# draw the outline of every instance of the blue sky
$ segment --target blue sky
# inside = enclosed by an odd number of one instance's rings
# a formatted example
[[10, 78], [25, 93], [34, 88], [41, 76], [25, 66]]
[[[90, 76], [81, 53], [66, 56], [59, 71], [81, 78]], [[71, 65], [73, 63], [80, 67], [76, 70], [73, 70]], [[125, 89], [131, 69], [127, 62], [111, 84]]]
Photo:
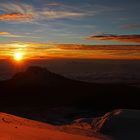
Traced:
[[29, 0], [0, 0], [0, 43], [11, 42], [26, 42], [49, 43], [56, 43], [89, 44], [140, 44], [140, 17], [139, 19], [140, 11], [140, 0]]

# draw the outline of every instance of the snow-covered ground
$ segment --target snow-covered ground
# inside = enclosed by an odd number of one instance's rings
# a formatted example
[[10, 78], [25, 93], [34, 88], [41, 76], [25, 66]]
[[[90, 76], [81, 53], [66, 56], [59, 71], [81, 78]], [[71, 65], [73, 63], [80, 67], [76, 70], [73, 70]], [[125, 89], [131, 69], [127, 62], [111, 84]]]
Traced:
[[[72, 131], [65, 131], [64, 127], [63, 126], [61, 127], [53, 126], [48, 124], [30, 120], [3, 113], [0, 113], [0, 140], [104, 140], [108, 138], [98, 135], [96, 137], [96, 134], [92, 135], [93, 136], [88, 135], [88, 132], [84, 133], [79, 132], [81, 131], [76, 130]], [[70, 129], [72, 130], [72, 128]]]
[[45, 123], [31, 120], [4, 113], [0, 113], [0, 140], [136, 140], [140, 139], [140, 111], [136, 110], [123, 110], [120, 109], [109, 112], [104, 115], [100, 117], [94, 118], [81, 118], [74, 121], [70, 124], [58, 126], [52, 125]]

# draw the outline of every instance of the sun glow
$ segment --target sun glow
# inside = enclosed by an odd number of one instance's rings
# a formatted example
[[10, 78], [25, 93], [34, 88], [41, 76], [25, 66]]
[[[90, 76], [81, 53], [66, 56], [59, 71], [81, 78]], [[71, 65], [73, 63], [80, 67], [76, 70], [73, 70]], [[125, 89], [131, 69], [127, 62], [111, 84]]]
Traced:
[[17, 61], [21, 61], [23, 58], [23, 53], [21, 52], [15, 52], [14, 55], [14, 60]]

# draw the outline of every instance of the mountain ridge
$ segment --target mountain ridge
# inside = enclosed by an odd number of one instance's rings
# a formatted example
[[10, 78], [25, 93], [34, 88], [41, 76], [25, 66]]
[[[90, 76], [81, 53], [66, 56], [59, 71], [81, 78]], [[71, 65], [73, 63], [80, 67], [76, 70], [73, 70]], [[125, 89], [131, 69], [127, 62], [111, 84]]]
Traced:
[[10, 106], [15, 106], [13, 107], [19, 106], [36, 107], [40, 106], [45, 108], [46, 107], [51, 105], [52, 106], [65, 106], [84, 107], [88, 107], [98, 109], [103, 109], [126, 108], [135, 108], [140, 109], [140, 105], [139, 101], [140, 95], [140, 88], [131, 86], [130, 85], [120, 84], [100, 84], [83, 82], [70, 79], [64, 77], [57, 74], [51, 72], [45, 68], [37, 67], [29, 67], [26, 71], [15, 74], [10, 80], [2, 81], [0, 83], [0, 88], [1, 94], [0, 92], [1, 100], [0, 105], [5, 107]]

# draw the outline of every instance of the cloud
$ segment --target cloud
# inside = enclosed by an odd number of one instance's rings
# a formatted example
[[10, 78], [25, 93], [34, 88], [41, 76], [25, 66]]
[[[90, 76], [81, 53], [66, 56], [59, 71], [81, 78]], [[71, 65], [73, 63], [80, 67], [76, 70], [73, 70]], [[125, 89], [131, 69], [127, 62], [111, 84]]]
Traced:
[[34, 11], [33, 7], [31, 5], [20, 3], [13, 3], [7, 2], [9, 3], [0, 3], [0, 9], [6, 13], [14, 13], [29, 14], [30, 13], [31, 15], [32, 11]]
[[25, 21], [23, 22], [28, 21], [33, 19], [31, 18], [33, 18], [31, 14], [26, 14], [16, 13], [12, 13], [10, 14], [0, 14], [0, 20], [3, 21]]
[[116, 46], [112, 45], [93, 45], [65, 44], [60, 44], [32, 42], [11, 42], [7, 43], [0, 43], [0, 58], [1, 58], [13, 57], [13, 55], [16, 51], [20, 51], [19, 50], [25, 54], [25, 59], [46, 59], [48, 60], [50, 58], [64, 58], [91, 59], [139, 59], [140, 61], [140, 45], [120, 45]]
[[4, 11], [2, 12], [4, 13], [0, 14], [0, 20], [3, 21], [13, 21], [24, 22], [37, 21], [44, 20], [55, 19], [68, 18], [77, 17], [81, 17], [86, 15], [85, 13], [80, 11], [78, 12], [77, 10], [73, 11], [72, 9], [61, 9], [57, 10], [55, 9], [49, 8], [49, 6], [56, 6], [59, 4], [57, 3], [52, 3], [48, 4], [48, 7], [44, 7], [40, 8], [36, 8], [32, 5], [20, 3], [1, 3], [0, 6], [0, 10]]
[[140, 35], [139, 34], [125, 35], [118, 35], [108, 34], [105, 34], [101, 35], [95, 35], [84, 38], [87, 40], [94, 40], [109, 41], [113, 41], [124, 42], [139, 43], [140, 43]]
[[45, 6], [40, 6], [28, 4], [21, 2], [12, 2], [14, 3], [8, 2], [2, 2], [4, 3], [0, 3], [0, 9], [1, 11], [0, 16], [0, 20], [3, 21], [9, 21], [24, 22], [28, 22], [46, 20], [58, 19], [67, 18], [65, 19], [71, 18], [69, 19], [74, 18], [76, 19], [82, 17], [80, 18], [87, 17], [91, 17], [101, 13], [109, 12], [108, 13], [117, 11], [122, 9], [114, 7], [110, 7], [99, 5], [84, 4], [76, 5], [78, 4], [72, 5], [69, 4], [69, 5], [61, 3], [53, 2], [52, 3], [46, 2], [48, 3], [43, 2], [43, 4], [41, 4]]
[[20, 37], [17, 35], [13, 34], [9, 32], [5, 32], [1, 31], [0, 34], [1, 37]]
[[136, 45], [129, 45], [131, 46], [127, 45], [92, 45], [76, 44], [68, 44], [52, 43], [45, 43], [29, 42], [20, 42], [16, 41], [14, 42], [8, 43], [1, 45], [3, 44], [0, 44], [0, 48], [2, 45], [3, 47], [14, 48], [12, 47], [17, 48], [21, 48], [25, 47], [29, 49], [38, 50], [46, 50], [51, 49], [51, 50], [53, 49], [61, 51], [82, 51], [80, 52], [89, 51], [97, 51], [101, 50], [100, 51], [104, 50], [109, 51], [125, 51], [123, 50], [128, 51], [140, 51], [140, 46]]
[[19, 3], [0, 3], [0, 9], [2, 12], [2, 14], [0, 14], [0, 20], [3, 21], [12, 21], [25, 22], [33, 20], [33, 16], [34, 16], [35, 12], [34, 8], [31, 5]]
[[96, 46], [90, 45], [86, 45], [80, 44], [82, 45], [78, 44], [57, 44], [57, 46], [56, 44], [57, 48], [64, 50], [95, 50], [99, 48], [94, 47]]
[[21, 37], [26, 38], [30, 38], [28, 37], [33, 38], [41, 38], [39, 37], [29, 36], [25, 35], [27, 36], [15, 34], [8, 32], [0, 31], [0, 37], [14, 38], [23, 38]]
[[140, 28], [140, 24], [123, 24], [125, 25], [121, 25], [120, 28], [125, 29], [136, 29]]
[[59, 6], [64, 5], [62, 3], [54, 2], [46, 4], [49, 6]]
[[45, 17], [49, 19], [56, 19], [61, 18], [65, 18], [70, 17], [68, 18], [73, 17], [80, 17], [86, 15], [83, 13], [72, 12], [62, 11], [45, 11], [40, 14], [42, 14], [44, 19], [45, 19]]
[[6, 32], [0, 32], [0, 35], [10, 35], [12, 33]]
[[129, 45], [131, 46], [127, 45], [91, 45], [77, 44], [55, 44], [56, 47], [63, 50], [75, 50], [79, 51], [78, 50], [82, 51], [86, 50], [85, 51], [104, 50], [109, 50], [107, 51], [112, 50], [110, 51], [115, 50], [113, 51], [118, 50], [138, 50], [139, 52], [140, 48], [136, 45]]

